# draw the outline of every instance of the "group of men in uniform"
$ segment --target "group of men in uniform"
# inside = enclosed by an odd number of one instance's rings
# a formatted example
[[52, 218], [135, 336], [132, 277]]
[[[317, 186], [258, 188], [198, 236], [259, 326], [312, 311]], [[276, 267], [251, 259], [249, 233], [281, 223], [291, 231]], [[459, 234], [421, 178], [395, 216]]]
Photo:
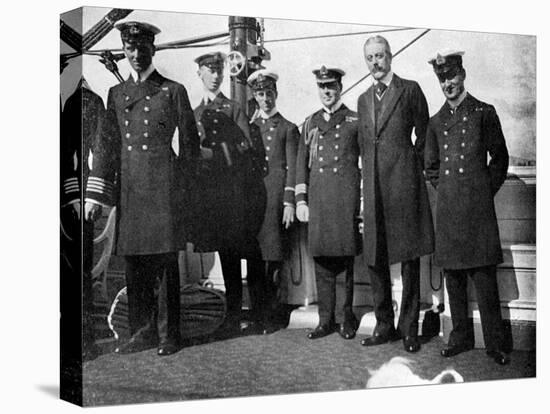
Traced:
[[[496, 265], [503, 260], [492, 199], [506, 178], [509, 156], [495, 108], [472, 97], [464, 88], [465, 73], [461, 51], [445, 51], [430, 60], [447, 102], [430, 120], [425, 96], [417, 82], [401, 78], [391, 70], [392, 55], [389, 43], [382, 36], [369, 37], [364, 46], [365, 62], [375, 82], [359, 98], [356, 113], [341, 103], [343, 69], [323, 66], [313, 71], [322, 108], [307, 118], [301, 132], [276, 109], [278, 75], [266, 69], [257, 70], [247, 79], [258, 108], [249, 120], [238, 104], [221, 94], [225, 57], [221, 52], [204, 54], [195, 60], [205, 93], [198, 107], [192, 111], [185, 87], [160, 75], [153, 66], [154, 38], [160, 29], [146, 23], [128, 22], [117, 25], [133, 73], [127, 81], [110, 89], [104, 122], [94, 145], [94, 165], [86, 184], [84, 218], [92, 222], [99, 214], [101, 205], [117, 205], [116, 254], [125, 256], [131, 339], [116, 350], [124, 354], [158, 346], [158, 355], [169, 355], [180, 349], [178, 253], [191, 240], [197, 252], [218, 251], [226, 289], [227, 315], [222, 331], [232, 334], [238, 332], [242, 302], [241, 259], [247, 259], [247, 276], [255, 327], [260, 334], [273, 332], [274, 277], [288, 250], [288, 229], [296, 219], [308, 225], [308, 245], [314, 260], [319, 302], [319, 325], [307, 335], [314, 340], [337, 331], [344, 339], [354, 338], [359, 324], [353, 310], [353, 258], [363, 251], [372, 287], [376, 326], [372, 336], [362, 339], [361, 345], [377, 346], [400, 338], [407, 353], [419, 351], [418, 326], [420, 294], [420, 257], [435, 252], [435, 262], [444, 268], [449, 293], [453, 326], [450, 342], [441, 353], [446, 358], [473, 348], [473, 327], [468, 317], [466, 283], [469, 274], [476, 285], [488, 354], [499, 364], [508, 363], [496, 278]], [[389, 265], [401, 262], [403, 293], [397, 328], [394, 323]], [[345, 275], [344, 320], [335, 324], [335, 279], [342, 271]], [[435, 230], [424, 176], [438, 189]], [[171, 145], [177, 136], [178, 151]], [[160, 287], [155, 304], [154, 288]]]

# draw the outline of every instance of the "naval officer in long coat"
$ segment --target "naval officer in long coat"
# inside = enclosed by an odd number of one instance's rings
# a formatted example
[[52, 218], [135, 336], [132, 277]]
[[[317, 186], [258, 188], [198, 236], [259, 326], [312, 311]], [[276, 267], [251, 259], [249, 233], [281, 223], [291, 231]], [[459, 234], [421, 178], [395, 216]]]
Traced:
[[288, 254], [289, 241], [287, 232], [294, 221], [295, 213], [295, 185], [296, 159], [299, 136], [299, 132], [297, 126], [286, 119], [277, 109], [276, 102], [278, 96], [277, 85], [278, 75], [272, 71], [265, 69], [259, 69], [249, 76], [247, 82], [253, 92], [253, 96], [258, 106], [250, 122], [254, 125], [261, 136], [266, 152], [265, 159], [268, 166], [268, 174], [264, 179], [267, 195], [267, 204], [261, 229], [258, 235], [264, 266], [262, 312], [264, 323], [264, 329], [273, 330], [274, 326], [270, 312], [274, 305], [276, 289], [274, 283], [275, 273], [280, 270], [284, 259]]
[[249, 120], [238, 103], [225, 97], [220, 89], [224, 76], [225, 55], [219, 51], [198, 56], [195, 61], [198, 65], [198, 75], [203, 84], [204, 95], [200, 103], [194, 110], [201, 142], [202, 157], [195, 191], [197, 216], [193, 239], [197, 252], [219, 252], [226, 292], [227, 306], [227, 318], [219, 333], [230, 336], [239, 333], [242, 303], [241, 259], [247, 259], [247, 280], [254, 319], [260, 326], [262, 321], [263, 295], [262, 291], [264, 271], [260, 247], [257, 237], [262, 224], [266, 205], [266, 192], [263, 178], [267, 173], [264, 147], [260, 136], [250, 135]]
[[[98, 215], [100, 205], [116, 204], [117, 210], [116, 237], [116, 254], [124, 256], [126, 263], [126, 278], [131, 339], [116, 350], [121, 353], [137, 352], [157, 345], [160, 356], [172, 354], [178, 350], [180, 337], [179, 326], [180, 307], [178, 251], [186, 248], [189, 207], [186, 205], [188, 180], [195, 174], [199, 151], [199, 138], [185, 86], [164, 77], [155, 70], [152, 60], [155, 51], [154, 36], [161, 31], [150, 24], [137, 22], [126, 22], [115, 25], [120, 31], [125, 55], [131, 65], [131, 76], [123, 83], [112, 87], [109, 91], [105, 123], [94, 151], [93, 169], [87, 183], [85, 216], [90, 220]], [[160, 279], [157, 310], [154, 302], [155, 280]], [[178, 154], [173, 150], [172, 142], [176, 133], [179, 145]]]
[[[104, 121], [105, 107], [102, 98], [91, 90], [86, 80], [82, 78], [73, 94], [67, 100], [63, 108], [61, 120], [61, 150], [60, 157], [62, 186], [61, 191], [62, 223], [67, 233], [67, 238], [63, 238], [62, 249], [65, 253], [71, 269], [69, 273], [73, 280], [63, 284], [70, 291], [68, 287], [81, 281], [82, 298], [77, 298], [79, 307], [82, 299], [82, 316], [78, 322], [82, 321], [82, 355], [85, 360], [95, 358], [99, 353], [99, 348], [95, 343], [94, 334], [92, 277], [94, 225], [92, 221], [84, 219], [81, 213], [85, 186], [90, 172], [89, 162], [94, 144]], [[66, 318], [70, 319], [75, 312], [71, 311], [62, 313]], [[79, 292], [81, 287], [74, 285]]]
[[318, 91], [323, 107], [305, 120], [299, 144], [296, 171], [296, 200], [298, 220], [308, 223], [308, 240], [310, 251], [314, 259], [319, 311], [319, 325], [307, 335], [311, 339], [317, 339], [332, 333], [335, 329], [336, 276], [341, 272], [345, 272], [345, 298], [343, 306], [344, 318], [339, 328], [340, 335], [345, 339], [354, 338], [358, 323], [352, 309], [353, 301], [353, 272], [354, 258], [361, 250], [361, 241], [359, 230], [360, 196], [360, 178], [359, 161], [360, 151], [357, 132], [358, 124], [357, 114], [346, 107], [341, 100], [343, 69], [322, 67], [313, 71], [316, 78]]
[[[380, 36], [374, 36], [366, 40], [364, 51], [366, 63], [374, 79], [374, 84], [358, 99], [359, 133], [363, 148], [364, 242], [365, 258], [372, 288], [376, 323], [373, 336], [363, 339], [362, 344], [366, 346], [380, 345], [401, 336], [406, 352], [415, 352], [419, 350], [420, 344], [417, 337], [420, 302], [420, 257], [432, 253], [434, 242], [432, 217], [423, 170], [423, 152], [426, 129], [429, 117], [426, 99], [417, 82], [401, 78], [391, 71], [392, 56], [390, 46], [386, 39]], [[403, 289], [397, 332], [394, 327], [390, 271], [389, 265], [401, 262], [401, 274]], [[411, 138], [413, 128], [416, 136], [414, 144]]]
[[474, 347], [474, 334], [472, 322], [468, 315], [467, 283], [470, 276], [475, 286], [487, 354], [499, 364], [509, 363], [508, 348], [501, 313], [496, 271], [496, 267], [503, 259], [494, 203], [494, 197], [506, 179], [509, 159], [508, 153], [499, 118], [494, 107], [475, 98], [466, 91], [464, 84], [466, 72], [462, 65], [463, 51], [449, 49], [439, 53], [430, 61], [437, 76], [446, 101], [440, 110], [430, 120], [427, 133], [425, 155], [426, 174], [433, 186], [437, 188], [435, 264], [443, 267], [449, 298], [453, 328], [450, 336], [448, 346], [441, 351], [442, 356], [451, 357]]

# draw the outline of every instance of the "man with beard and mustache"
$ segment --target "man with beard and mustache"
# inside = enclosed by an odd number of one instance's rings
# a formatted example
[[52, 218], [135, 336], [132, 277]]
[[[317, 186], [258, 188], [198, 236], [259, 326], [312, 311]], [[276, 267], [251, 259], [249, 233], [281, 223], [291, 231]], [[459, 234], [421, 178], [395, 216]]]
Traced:
[[501, 313], [496, 271], [496, 267], [503, 259], [494, 203], [494, 197], [506, 179], [509, 157], [499, 118], [493, 106], [478, 100], [468, 93], [464, 86], [466, 72], [462, 65], [463, 50], [444, 50], [429, 61], [437, 76], [446, 101], [438, 113], [430, 119], [427, 133], [425, 155], [426, 174], [433, 186], [437, 189], [435, 263], [443, 268], [448, 292], [453, 327], [448, 344], [441, 352], [442, 357], [451, 357], [474, 347], [474, 334], [472, 321], [468, 314], [467, 282], [469, 276], [475, 286], [487, 354], [501, 365], [509, 363], [508, 349]]
[[335, 332], [336, 278], [343, 271], [345, 279], [345, 297], [343, 305], [343, 320], [338, 329], [339, 335], [345, 339], [353, 339], [359, 324], [352, 310], [354, 287], [354, 257], [361, 251], [361, 240], [359, 232], [360, 195], [359, 145], [357, 130], [357, 114], [346, 107], [341, 101], [343, 69], [322, 67], [313, 71], [316, 78], [318, 93], [323, 107], [306, 119], [299, 142], [296, 169], [296, 214], [299, 221], [308, 224], [308, 246], [315, 263], [315, 278], [317, 287], [319, 323], [317, 327], [307, 335], [309, 339], [318, 339]]
[[[423, 93], [417, 82], [401, 78], [391, 71], [392, 56], [390, 46], [386, 39], [380, 36], [368, 38], [364, 46], [364, 53], [367, 66], [374, 79], [373, 85], [359, 97], [358, 108], [360, 141], [363, 147], [362, 157], [364, 206], [364, 254], [372, 289], [376, 324], [373, 335], [362, 340], [361, 344], [365, 346], [376, 346], [402, 337], [404, 349], [408, 352], [417, 352], [420, 348], [418, 337], [418, 323], [420, 304], [420, 257], [432, 253], [434, 248], [433, 223], [423, 169], [423, 154], [426, 129], [429, 117], [427, 103]], [[390, 264], [401, 263], [401, 275], [403, 288], [397, 332], [394, 326], [390, 270]], [[416, 136], [414, 144], [411, 138], [413, 128]]]
[[[178, 251], [185, 249], [188, 238], [189, 212], [186, 189], [189, 181], [195, 173], [199, 152], [199, 138], [185, 86], [159, 75], [151, 61], [155, 52], [154, 37], [161, 31], [153, 25], [139, 22], [124, 22], [115, 26], [121, 33], [123, 49], [131, 68], [131, 76], [123, 83], [112, 87], [109, 91], [105, 122], [93, 151], [94, 159], [93, 169], [88, 180], [86, 192], [85, 215], [87, 220], [98, 218], [102, 205], [116, 205], [117, 213], [115, 254], [124, 256], [126, 263], [125, 275], [128, 299], [130, 339], [115, 350], [119, 353], [132, 353], [158, 346], [158, 356], [171, 355], [180, 347], [180, 301]], [[155, 285], [158, 278], [160, 287], [155, 305]], [[177, 154], [171, 145], [175, 137], [179, 146]]]
[[[200, 103], [194, 110], [200, 137], [202, 157], [194, 195], [197, 220], [194, 226], [193, 243], [197, 252], [218, 252], [222, 268], [227, 304], [227, 318], [218, 333], [221, 338], [231, 337], [240, 333], [242, 294], [241, 258], [247, 260], [247, 280], [253, 316], [256, 321], [261, 321], [264, 269], [260, 248], [257, 237], [262, 224], [266, 203], [266, 191], [263, 178], [267, 173], [264, 148], [260, 134], [251, 134], [248, 117], [238, 103], [227, 98], [220, 90], [224, 76], [225, 54], [218, 52], [203, 54], [195, 59], [198, 66], [197, 73], [203, 84], [204, 94]], [[262, 326], [261, 333], [267, 333]]]

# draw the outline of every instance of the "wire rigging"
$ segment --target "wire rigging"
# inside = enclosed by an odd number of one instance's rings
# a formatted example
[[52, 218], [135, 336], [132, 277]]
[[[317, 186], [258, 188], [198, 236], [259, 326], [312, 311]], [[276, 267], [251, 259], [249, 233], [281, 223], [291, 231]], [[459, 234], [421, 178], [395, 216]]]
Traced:
[[[396, 52], [393, 56], [394, 57], [398, 55], [430, 31], [430, 29], [426, 29], [426, 30], [412, 40]], [[357, 81], [352, 85], [342, 92], [342, 96], [348, 92], [364, 80], [370, 76], [370, 72]]]
[[338, 37], [360, 35], [388, 32], [400, 31], [409, 30], [413, 30], [414, 28], [403, 27], [405, 28], [397, 28], [377, 30], [360, 32], [352, 32], [336, 34], [320, 35], [300, 37], [288, 38], [277, 39], [269, 40], [264, 40], [264, 43], [272, 43], [288, 41], [307, 40], [327, 38], [334, 37]]

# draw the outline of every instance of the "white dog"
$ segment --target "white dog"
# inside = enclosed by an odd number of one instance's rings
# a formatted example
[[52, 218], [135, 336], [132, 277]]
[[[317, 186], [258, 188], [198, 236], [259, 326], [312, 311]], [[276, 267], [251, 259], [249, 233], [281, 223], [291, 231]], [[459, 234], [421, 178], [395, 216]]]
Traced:
[[388, 362], [384, 364], [377, 370], [369, 371], [369, 377], [366, 388], [376, 388], [396, 386], [418, 385], [461, 382], [465, 382], [463, 378], [458, 372], [453, 369], [448, 369], [443, 371], [431, 380], [423, 379], [413, 373], [411, 369], [412, 361], [406, 358], [400, 357], [394, 357]]

